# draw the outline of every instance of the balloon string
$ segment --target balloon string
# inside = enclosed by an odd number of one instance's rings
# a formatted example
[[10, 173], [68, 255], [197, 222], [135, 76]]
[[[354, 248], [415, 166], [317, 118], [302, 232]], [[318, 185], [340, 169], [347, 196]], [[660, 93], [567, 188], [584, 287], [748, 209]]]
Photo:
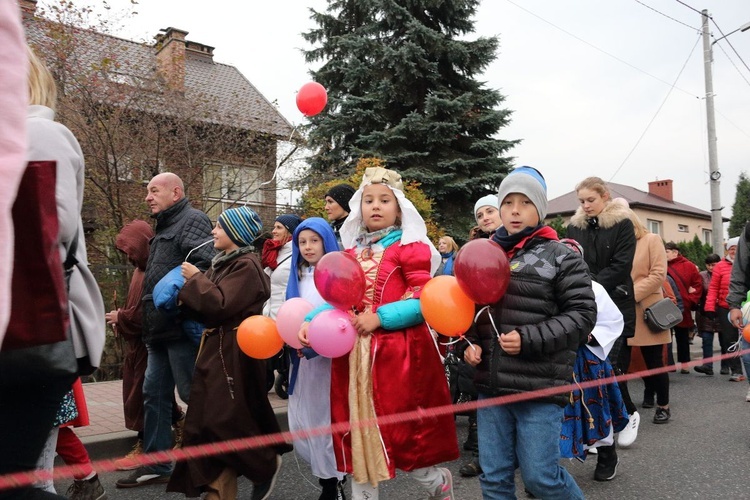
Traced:
[[496, 335], [499, 340], [500, 335], [497, 328], [492, 314], [491, 313], [491, 309], [490, 305], [486, 305], [479, 310], [475, 316], [474, 321], [476, 323], [481, 313], [487, 310], [490, 321], [492, 328]]

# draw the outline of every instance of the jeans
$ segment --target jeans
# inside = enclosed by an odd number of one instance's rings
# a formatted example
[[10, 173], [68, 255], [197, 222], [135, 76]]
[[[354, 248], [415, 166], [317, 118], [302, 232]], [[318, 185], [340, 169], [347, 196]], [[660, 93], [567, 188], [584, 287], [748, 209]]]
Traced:
[[[147, 345], [148, 358], [143, 388], [144, 400], [144, 452], [150, 452], [167, 450], [172, 447], [172, 417], [175, 386], [181, 399], [187, 403], [189, 399], [190, 389], [197, 352], [197, 346], [189, 338], [182, 339]], [[172, 463], [154, 465], [146, 467], [147, 472], [155, 474], [171, 474]]]
[[[744, 365], [745, 372], [748, 376], [747, 379], [750, 384], [750, 352], [741, 355], [742, 364]], [[740, 347], [742, 351], [746, 351], [746, 350], [750, 349], [750, 344], [745, 340], [743, 335], [741, 338], [741, 342]]]
[[[702, 353], [704, 359], [708, 358], [713, 357], [713, 350], [714, 332], [703, 331], [699, 333], [702, 340]], [[704, 366], [711, 368], [713, 370], [713, 362], [704, 362]]]
[[[514, 477], [516, 466], [520, 467], [525, 487], [537, 497], [547, 499], [584, 499], [583, 494], [573, 478], [559, 463], [560, 457], [559, 444], [562, 424], [563, 408], [555, 404], [531, 401], [477, 409], [479, 448], [479, 458], [483, 472], [479, 477], [484, 500], [515, 499], [516, 487]], [[487, 399], [486, 395], [480, 394], [479, 400]]]

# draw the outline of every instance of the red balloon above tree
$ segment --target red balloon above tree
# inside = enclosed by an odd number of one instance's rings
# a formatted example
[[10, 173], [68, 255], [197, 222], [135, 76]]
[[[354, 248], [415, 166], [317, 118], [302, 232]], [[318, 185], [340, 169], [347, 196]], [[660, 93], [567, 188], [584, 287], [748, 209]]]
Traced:
[[301, 87], [297, 95], [296, 100], [297, 107], [305, 116], [310, 117], [319, 114], [325, 107], [327, 103], [327, 91], [322, 85], [316, 82], [308, 82]]

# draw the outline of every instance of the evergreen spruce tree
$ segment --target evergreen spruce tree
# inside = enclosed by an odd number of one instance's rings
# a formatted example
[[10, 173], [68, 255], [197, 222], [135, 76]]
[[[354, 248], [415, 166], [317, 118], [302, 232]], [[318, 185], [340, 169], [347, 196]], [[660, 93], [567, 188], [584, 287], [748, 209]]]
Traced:
[[747, 222], [750, 222], [750, 180], [745, 172], [740, 172], [739, 179], [736, 188], [735, 200], [732, 209], [732, 215], [728, 230], [729, 237], [739, 236], [744, 228]]
[[302, 35], [314, 46], [304, 54], [308, 62], [322, 62], [322, 66], [311, 75], [328, 90], [328, 109], [310, 120], [309, 143], [315, 154], [311, 161], [311, 174], [328, 177], [350, 174], [359, 158], [369, 156], [383, 158], [387, 167], [397, 169], [407, 180], [419, 182], [425, 193], [435, 201], [440, 223], [452, 234], [464, 235], [473, 220], [472, 213], [473, 203], [482, 196], [495, 190], [509, 169], [510, 159], [504, 154], [517, 142], [497, 139], [496, 134], [509, 123], [510, 111], [499, 107], [505, 97], [476, 79], [494, 58], [499, 41], [496, 37], [467, 39], [474, 29], [473, 17], [479, 0], [329, 0], [326, 12], [310, 11], [318, 27]]

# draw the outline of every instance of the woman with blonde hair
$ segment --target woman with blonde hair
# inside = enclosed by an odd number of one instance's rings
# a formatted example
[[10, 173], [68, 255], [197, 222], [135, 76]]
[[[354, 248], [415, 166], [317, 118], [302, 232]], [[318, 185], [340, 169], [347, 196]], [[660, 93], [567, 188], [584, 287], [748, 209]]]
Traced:
[[[632, 210], [628, 210], [636, 239], [636, 249], [631, 274], [634, 286], [634, 296], [636, 303], [636, 312], [635, 335], [627, 340], [628, 346], [640, 348], [646, 367], [650, 370], [663, 367], [663, 346], [671, 341], [671, 330], [653, 332], [646, 323], [644, 315], [646, 309], [665, 297], [662, 288], [667, 276], [667, 261], [666, 252], [660, 236], [649, 232], [640, 219]], [[653, 423], [665, 423], [669, 418], [669, 375], [665, 372], [643, 377], [645, 393], [649, 395], [656, 393], [657, 408]], [[628, 439], [624, 440], [622, 432], [617, 443], [623, 446], [628, 446], [633, 443]]]
[[453, 275], [453, 267], [455, 256], [459, 249], [458, 245], [452, 237], [448, 236], [442, 236], [438, 241], [437, 248], [441, 255], [441, 263], [433, 276], [449, 275]]
[[[584, 257], [594, 280], [601, 284], [622, 313], [624, 321], [623, 332], [610, 351], [609, 357], [616, 374], [621, 374], [626, 371], [630, 362], [630, 349], [625, 340], [635, 335], [635, 301], [633, 297], [633, 282], [630, 274], [635, 253], [636, 241], [633, 225], [629, 216], [629, 210], [620, 203], [613, 203], [611, 194], [605, 182], [600, 177], [588, 177], [575, 186], [580, 205], [567, 226], [567, 237], [577, 240], [584, 249]], [[614, 478], [618, 461], [614, 445], [607, 447], [599, 447], [596, 480], [609, 480]], [[631, 419], [623, 434], [637, 433], [640, 418], [630, 397], [626, 381], [618, 381], [622, 396]]]

